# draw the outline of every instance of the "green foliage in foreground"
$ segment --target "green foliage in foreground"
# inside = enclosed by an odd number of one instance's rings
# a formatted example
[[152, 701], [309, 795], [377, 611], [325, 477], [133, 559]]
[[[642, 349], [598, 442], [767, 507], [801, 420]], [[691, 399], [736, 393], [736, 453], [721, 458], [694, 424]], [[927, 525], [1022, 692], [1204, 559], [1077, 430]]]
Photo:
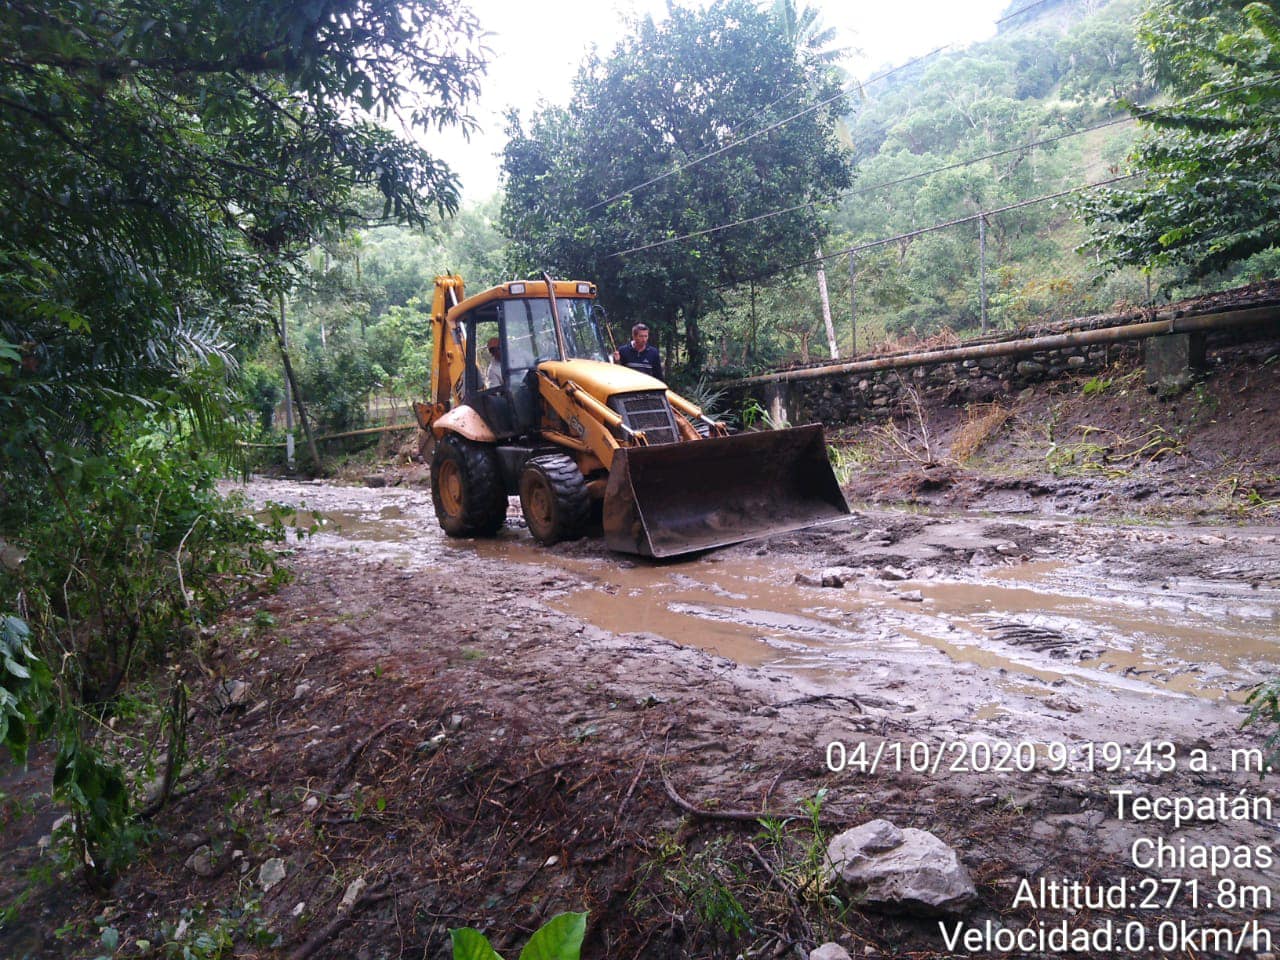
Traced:
[[394, 113], [424, 128], [470, 127], [464, 108], [479, 88], [478, 24], [465, 9], [437, 0], [352, 0], [302, 5], [283, 0], [235, 0], [213, 5], [185, 0], [140, 5], [119, 0], [90, 4], [58, 1], [0, 5], [0, 250], [0, 434], [27, 438], [36, 424], [53, 436], [86, 438], [103, 408], [193, 409], [209, 424], [225, 418], [220, 391], [243, 353], [272, 328], [269, 291], [288, 281], [282, 267], [326, 230], [364, 221], [366, 196], [376, 194], [381, 215], [418, 223], [457, 208], [458, 178], [434, 157], [375, 122]]
[[47, 700], [52, 684], [50, 669], [29, 647], [30, 631], [26, 622], [16, 616], [2, 616], [0, 620], [0, 743], [8, 748], [16, 761], [25, 762], [32, 731], [39, 729], [40, 708]]
[[[583, 939], [585, 935], [587, 913], [566, 912], [552, 918], [536, 931], [519, 955], [519, 960], [578, 960]], [[472, 928], [450, 929], [453, 960], [503, 960], [483, 934]]]
[[[316, 5], [280, 0], [165, 0], [159, 3], [49, 1], [0, 4], [0, 371], [0, 738], [20, 760], [28, 743], [48, 735], [58, 746], [52, 793], [71, 810], [66, 863], [104, 884], [141, 837], [135, 823], [142, 782], [162, 769], [161, 804], [183, 767], [186, 713], [182, 668], [214, 614], [229, 598], [279, 579], [266, 531], [214, 490], [220, 467], [206, 452], [231, 449], [236, 370], [272, 329], [274, 294], [290, 281], [289, 267], [320, 233], [366, 220], [366, 197], [376, 196], [379, 217], [419, 223], [457, 208], [458, 179], [432, 155], [382, 125], [393, 114], [423, 128], [470, 127], [465, 111], [482, 71], [477, 22], [464, 8], [439, 0], [340, 0]], [[275, 394], [269, 377], [256, 376], [245, 392], [261, 415]], [[146, 735], [131, 743], [122, 731], [139, 727]]]
[[[81, 868], [91, 885], [102, 886], [131, 856], [142, 835], [136, 822], [142, 782], [162, 773], [162, 795], [173, 788], [185, 756], [186, 697], [180, 670], [200, 641], [201, 630], [232, 597], [279, 582], [284, 576], [269, 545], [283, 533], [279, 523], [264, 528], [247, 515], [242, 505], [222, 498], [215, 487], [219, 464], [204, 455], [196, 439], [146, 424], [117, 423], [105, 428], [98, 452], [51, 462], [47, 482], [58, 492], [54, 501], [0, 499], [0, 535], [14, 558], [0, 568], [0, 597], [18, 599], [20, 616], [4, 616], [0, 633], [0, 738], [21, 761], [27, 742], [52, 736], [57, 748], [51, 793], [73, 816], [62, 836], [67, 864]], [[149, 749], [129, 737], [111, 718], [137, 720], [150, 728]]]
[[1267, 731], [1267, 737], [1264, 744], [1266, 755], [1262, 768], [1280, 770], [1280, 678], [1274, 678], [1259, 685], [1250, 692], [1246, 701], [1250, 708], [1250, 712], [1243, 725], [1246, 726], [1255, 725], [1264, 727]]

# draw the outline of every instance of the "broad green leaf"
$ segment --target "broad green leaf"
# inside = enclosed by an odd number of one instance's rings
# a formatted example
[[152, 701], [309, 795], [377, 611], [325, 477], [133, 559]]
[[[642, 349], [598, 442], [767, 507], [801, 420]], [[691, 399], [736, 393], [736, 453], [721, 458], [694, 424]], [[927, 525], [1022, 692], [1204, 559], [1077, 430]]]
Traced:
[[579, 960], [582, 941], [585, 936], [587, 913], [566, 912], [553, 917], [535, 933], [520, 954], [519, 960]]
[[4, 666], [9, 673], [21, 679], [31, 679], [31, 674], [29, 670], [10, 657], [6, 656], [3, 659]]
[[453, 960], [502, 960], [501, 956], [494, 951], [487, 938], [478, 931], [472, 928], [450, 929], [450, 934], [453, 951]]

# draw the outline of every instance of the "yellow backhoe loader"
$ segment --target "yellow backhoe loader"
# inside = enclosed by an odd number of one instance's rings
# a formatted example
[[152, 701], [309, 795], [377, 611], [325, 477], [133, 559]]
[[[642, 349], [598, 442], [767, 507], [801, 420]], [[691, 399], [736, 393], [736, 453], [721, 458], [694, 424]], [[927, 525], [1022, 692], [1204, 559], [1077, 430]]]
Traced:
[[423, 452], [430, 459], [432, 492], [437, 519], [447, 534], [458, 537], [492, 536], [505, 522], [508, 495], [518, 494], [529, 531], [546, 545], [581, 535], [595, 516], [600, 517], [607, 545], [617, 551], [661, 558], [697, 551], [835, 520], [850, 513], [830, 465], [820, 425], [734, 435], [656, 378], [614, 363], [594, 283], [556, 280], [544, 274], [543, 280], [512, 281], [467, 298], [460, 275], [436, 277], [432, 313], [431, 403], [414, 404]]

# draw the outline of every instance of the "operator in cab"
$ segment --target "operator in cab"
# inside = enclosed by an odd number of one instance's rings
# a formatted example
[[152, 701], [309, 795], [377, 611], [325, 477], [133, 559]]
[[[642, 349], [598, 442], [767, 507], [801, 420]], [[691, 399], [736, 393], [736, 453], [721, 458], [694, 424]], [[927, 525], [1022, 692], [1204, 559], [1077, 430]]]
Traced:
[[485, 387], [490, 388], [501, 386], [503, 382], [503, 377], [500, 346], [500, 341], [498, 337], [490, 337], [487, 343], [489, 358], [484, 377]]
[[646, 374], [658, 380], [663, 380], [660, 357], [657, 347], [649, 345], [649, 328], [643, 323], [636, 323], [632, 328], [632, 340], [613, 353], [614, 363], [620, 363], [630, 368]]

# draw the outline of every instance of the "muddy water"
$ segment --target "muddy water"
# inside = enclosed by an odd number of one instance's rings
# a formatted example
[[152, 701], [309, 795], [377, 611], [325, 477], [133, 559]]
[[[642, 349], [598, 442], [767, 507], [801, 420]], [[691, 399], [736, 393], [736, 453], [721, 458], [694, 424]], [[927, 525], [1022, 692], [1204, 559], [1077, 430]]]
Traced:
[[[460, 556], [564, 571], [586, 587], [542, 591], [542, 599], [554, 608], [613, 633], [651, 633], [750, 665], [767, 665], [833, 688], [876, 677], [892, 686], [892, 677], [959, 666], [982, 673], [983, 687], [970, 692], [976, 719], [993, 717], [1008, 701], [1090, 690], [1163, 698], [1190, 695], [1198, 699], [1238, 701], [1280, 659], [1280, 590], [1276, 586], [1212, 580], [1117, 578], [1114, 562], [1095, 560], [1013, 563], [974, 570], [966, 567], [917, 581], [881, 581], [874, 566], [839, 589], [798, 585], [795, 577], [823, 564], [800, 551], [759, 557], [749, 545], [663, 565], [623, 558], [586, 546], [573, 551], [537, 547], [523, 530], [510, 527], [492, 541], [450, 541], [440, 535], [426, 492], [256, 482], [249, 492], [253, 498], [307, 503], [302, 525], [314, 525], [313, 546], [380, 557], [410, 568], [442, 566], [457, 570]], [[949, 529], [942, 523], [925, 538], [929, 543], [945, 542]], [[953, 539], [974, 538], [968, 530], [950, 530]]]
[[[1236, 605], [1137, 604], [1131, 596], [1115, 598], [1087, 572], [1070, 575], [1058, 565], [1026, 565], [973, 580], [885, 583], [872, 580], [840, 590], [795, 585], [795, 567], [736, 557], [692, 560], [673, 568], [639, 564], [624, 567], [559, 557], [555, 564], [594, 580], [597, 587], [552, 602], [558, 608], [613, 632], [650, 632], [746, 663], [833, 677], [860, 675], [868, 658], [881, 663], [913, 663], [937, 655], [1017, 677], [1032, 676], [1046, 683], [1067, 679], [1137, 691], [1187, 693], [1209, 698], [1240, 698], [1280, 653], [1280, 593], [1274, 592], [1243, 610]], [[532, 544], [499, 542], [476, 544], [478, 554], [536, 563]]]

